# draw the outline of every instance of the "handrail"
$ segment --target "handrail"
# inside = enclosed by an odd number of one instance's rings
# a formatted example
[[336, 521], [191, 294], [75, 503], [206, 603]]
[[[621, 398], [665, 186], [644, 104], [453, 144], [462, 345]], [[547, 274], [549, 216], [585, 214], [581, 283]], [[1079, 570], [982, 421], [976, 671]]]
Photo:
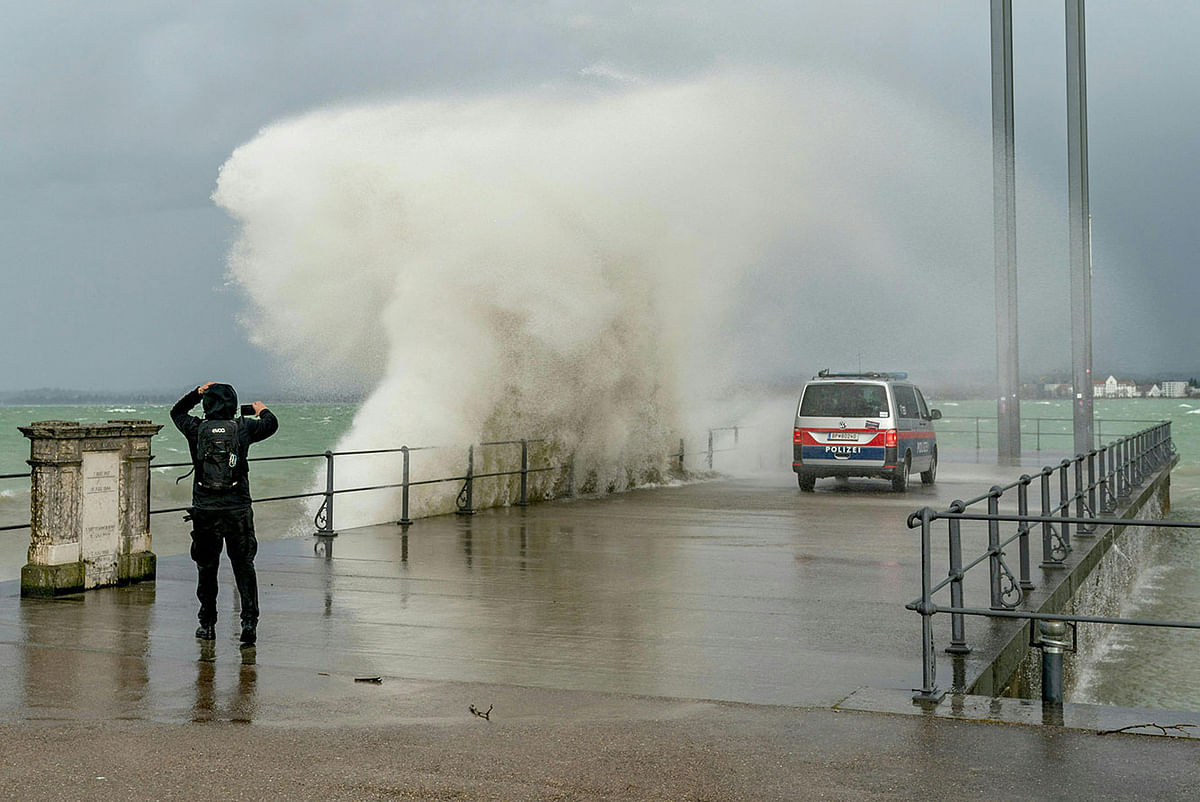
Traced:
[[[528, 475], [566, 469], [568, 494], [574, 495], [574, 454], [565, 464], [534, 466], [529, 462], [529, 445], [549, 442], [547, 438], [526, 438], [480, 442], [464, 446], [404, 446], [390, 448], [364, 449], [249, 457], [247, 462], [263, 462], [304, 459], [325, 459], [326, 490], [255, 498], [253, 504], [311, 498], [324, 498], [314, 518], [315, 535], [336, 536], [333, 519], [334, 500], [337, 495], [401, 488], [401, 517], [397, 524], [410, 526], [410, 489], [415, 487], [452, 482], [463, 482], [456, 505], [458, 514], [471, 514], [475, 511], [473, 497], [474, 482], [481, 479], [520, 476], [519, 507], [528, 505]], [[384, 454], [403, 454], [402, 481], [369, 486], [334, 488], [334, 468], [337, 457], [352, 457]], [[468, 453], [466, 474], [414, 480], [410, 476], [410, 455], [415, 452], [466, 448]], [[474, 469], [475, 448], [496, 448], [505, 446], [520, 447], [520, 465], [510, 470], [494, 470], [480, 473]], [[749, 427], [730, 426], [708, 429], [707, 448], [697, 452], [704, 460], [708, 470], [712, 470], [715, 454], [731, 451], [737, 447], [739, 432]], [[693, 454], [685, 448], [685, 439], [681, 438], [678, 452], [665, 455], [669, 462], [677, 460], [679, 471], [686, 472], [686, 459]], [[192, 467], [192, 461], [152, 464], [152, 476], [165, 470]], [[734, 447], [714, 448], [714, 439], [719, 433], [733, 431]], [[188, 511], [189, 505], [149, 510], [150, 516]], [[0, 532], [28, 529], [31, 523], [0, 526]], [[30, 479], [33, 473], [0, 475], [0, 479]]]
[[[993, 416], [950, 415], [941, 417], [940, 421], [974, 421], [974, 429], [945, 428], [939, 424], [938, 429], [939, 434], [975, 435], [975, 449], [981, 450], [983, 435], [997, 436], [997, 418]], [[1035, 438], [1035, 451], [1042, 451], [1042, 437], [1075, 437], [1069, 425], [1065, 431], [1043, 431], [1042, 422], [1053, 422], [1061, 424], [1071, 424], [1073, 419], [1061, 417], [1024, 417], [1020, 420], [1022, 425], [1021, 436], [1030, 435]], [[1108, 419], [1098, 418], [1094, 420], [1096, 428], [1095, 436], [1097, 447], [1104, 442], [1104, 424], [1109, 424], [1111, 434], [1113, 424], [1156, 425], [1160, 420], [1132, 419]], [[1036, 425], [1034, 431], [1030, 431], [1024, 426], [1028, 422], [1032, 422]], [[980, 427], [983, 422], [991, 423], [992, 428]]]
[[[1200, 628], [1200, 623], [1148, 622], [1132, 619], [1063, 615], [1018, 609], [1035, 587], [1031, 574], [1030, 534], [1040, 529], [1043, 570], [1065, 569], [1073, 533], [1076, 538], [1094, 537], [1099, 527], [1151, 527], [1200, 529], [1200, 522], [1130, 519], [1110, 515], [1152, 474], [1169, 465], [1175, 457], [1170, 421], [1157, 421], [1154, 425], [1044, 469], [1032, 476], [1027, 474], [1004, 486], [995, 486], [970, 501], [955, 500], [942, 512], [925, 507], [908, 515], [907, 527], [921, 530], [921, 595], [905, 607], [922, 615], [922, 687], [913, 694], [917, 701], [936, 701], [945, 693], [937, 687], [932, 618], [937, 614], [951, 615], [951, 640], [946, 652], [964, 655], [972, 650], [966, 638], [964, 615], [986, 615], [1051, 622], [1087, 622]], [[989, 606], [986, 610], [965, 605], [963, 581], [968, 571], [988, 562]], [[935, 584], [932, 575], [932, 524], [940, 519], [946, 521], [949, 567], [946, 578]], [[982, 555], [964, 563], [961, 526], [962, 521], [986, 523], [989, 543]], [[1000, 513], [1000, 498], [1013, 489], [1017, 489], [1018, 513]], [[1016, 576], [1005, 559], [1005, 548], [1017, 541], [1020, 561]], [[1037, 480], [1040, 486], [1040, 514], [1029, 511], [1029, 487]], [[949, 587], [949, 605], [936, 604], [932, 596]], [[1042, 642], [1044, 653], [1063, 647], [1059, 639]], [[1001, 539], [1000, 524], [1017, 524], [1015, 532]], [[968, 509], [986, 502], [987, 513]]]

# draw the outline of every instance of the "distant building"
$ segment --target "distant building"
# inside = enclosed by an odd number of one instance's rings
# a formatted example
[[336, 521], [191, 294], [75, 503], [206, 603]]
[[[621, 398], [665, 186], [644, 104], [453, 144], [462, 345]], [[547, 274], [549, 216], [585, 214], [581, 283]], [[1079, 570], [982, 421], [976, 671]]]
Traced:
[[1169, 398], [1183, 398], [1188, 397], [1188, 383], [1185, 381], [1164, 381], [1162, 384], [1162, 396]]
[[1163, 396], [1163, 390], [1156, 384], [1142, 390], [1143, 397], [1152, 398], [1159, 398]]
[[1104, 398], [1135, 398], [1140, 396], [1135, 382], [1127, 380], [1119, 380], [1111, 375], [1104, 381], [1093, 382], [1093, 397]]

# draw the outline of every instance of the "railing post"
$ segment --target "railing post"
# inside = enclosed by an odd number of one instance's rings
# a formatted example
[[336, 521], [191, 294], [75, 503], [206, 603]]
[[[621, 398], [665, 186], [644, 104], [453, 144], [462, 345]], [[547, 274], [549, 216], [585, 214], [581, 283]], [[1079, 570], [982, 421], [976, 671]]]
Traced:
[[333, 536], [337, 534], [334, 528], [334, 453], [328, 450], [323, 453], [326, 461], [326, 489], [322, 506], [317, 512], [315, 522], [318, 528], [314, 535], [323, 536]]
[[1069, 518], [1071, 517], [1069, 488], [1067, 470], [1071, 462], [1064, 459], [1059, 466], [1059, 490], [1060, 494], [1058, 510], [1063, 519], [1060, 532], [1061, 540], [1065, 548], [1069, 551], [1071, 547], [1070, 528]]
[[922, 596], [917, 608], [922, 618], [922, 686], [914, 695], [914, 701], [934, 702], [939, 701], [944, 694], [939, 691], [936, 685], [936, 667], [933, 636], [933, 624], [932, 620], [935, 610], [931, 595], [932, 582], [931, 571], [931, 544], [930, 527], [933, 511], [927, 507], [920, 511], [921, 524]]
[[1123, 483], [1123, 470], [1120, 463], [1121, 455], [1120, 441], [1116, 441], [1110, 445], [1109, 454], [1110, 488], [1111, 498], [1111, 509], [1115, 509], [1119, 504], [1120, 499], [1124, 496]]
[[[949, 566], [951, 606], [959, 609], [964, 605], [961, 534], [961, 521], [957, 519], [948, 519], [949, 541]], [[952, 654], [966, 654], [972, 651], [965, 638], [965, 626], [964, 615], [960, 613], [951, 613], [951, 642], [946, 651]], [[950, 503], [950, 511], [959, 513], [963, 512], [965, 506], [961, 500], [956, 500]]]
[[980, 428], [980, 418], [976, 416], [975, 420], [976, 440], [976, 447], [977, 451], [981, 449]]
[[681, 473], [685, 473], [685, 440], [681, 436], [679, 447], [680, 448], [679, 455], [679, 469]]
[[[1054, 548], [1052, 540], [1053, 534], [1053, 528], [1049, 520], [1043, 520], [1042, 525], [1042, 560], [1039, 567], [1046, 569], [1059, 569], [1064, 567], [1063, 562], [1054, 557]], [[1045, 519], [1049, 519], [1051, 515], [1050, 492], [1050, 476], [1054, 470], [1050, 467], [1045, 465], [1040, 475], [1041, 517]]]
[[739, 443], [739, 427], [735, 426], [733, 427], [734, 439], [734, 448], [738, 447]]
[[528, 443], [526, 439], [521, 439], [521, 463], [520, 486], [520, 497], [519, 506], [528, 506], [527, 486], [528, 476]]
[[1123, 499], [1127, 498], [1132, 494], [1133, 482], [1130, 438], [1127, 436], [1120, 441], [1122, 454], [1121, 459], [1121, 469], [1122, 473], [1121, 482], [1121, 490], [1120, 497]]
[[403, 462], [402, 487], [402, 514], [398, 524], [406, 527], [412, 524], [409, 507], [410, 499], [410, 448], [406, 445], [401, 447]]
[[[988, 520], [989, 571], [990, 579], [990, 603], [991, 609], [1006, 609], [1003, 603], [1000, 552], [999, 521], [994, 520]], [[989, 491], [988, 502], [988, 516], [998, 516], [998, 502], [1001, 489], [997, 486], [993, 486]]]
[[1148, 448], [1147, 444], [1148, 434], [1144, 431], [1138, 434], [1137, 455], [1137, 467], [1138, 481], [1139, 485], [1144, 482], [1149, 473], [1148, 466]]
[[1022, 519], [1019, 525], [1019, 553], [1020, 571], [1019, 586], [1024, 592], [1034, 588], [1034, 584], [1031, 580], [1031, 565], [1029, 538], [1030, 529], [1028, 521], [1023, 519], [1029, 514], [1028, 507], [1028, 488], [1033, 478], [1027, 475], [1022, 475], [1018, 487], [1018, 513]]
[[713, 466], [714, 444], [713, 429], [708, 429], [708, 436], [707, 465], [708, 470], [712, 472]]
[[466, 515], [470, 515], [474, 513], [473, 504], [473, 485], [474, 463], [474, 443], [468, 447], [468, 460], [467, 471], [463, 488], [460, 492], [457, 513]]
[[1087, 471], [1088, 493], [1088, 506], [1091, 512], [1091, 517], [1098, 517], [1099, 513], [1099, 509], [1097, 505], [1096, 464], [1097, 453], [1094, 448], [1088, 455]]
[[1100, 510], [1106, 513], [1112, 510], [1113, 506], [1112, 502], [1113, 494], [1111, 486], [1111, 461], [1108, 445], [1102, 445], [1098, 450], [1100, 482], [1099, 487]]
[[1130, 454], [1132, 485], [1136, 487], [1142, 483], [1141, 440], [1139, 433], [1134, 433], [1130, 438], [1131, 452]]
[[[1085, 503], [1085, 489], [1083, 485], [1083, 462], [1085, 458], [1081, 455], [1077, 455], [1073, 461], [1074, 469], [1074, 481], [1075, 517], [1080, 518], [1085, 517], [1085, 512], [1090, 512]], [[1076, 537], [1093, 537], [1093, 530], [1081, 524], [1076, 526]]]

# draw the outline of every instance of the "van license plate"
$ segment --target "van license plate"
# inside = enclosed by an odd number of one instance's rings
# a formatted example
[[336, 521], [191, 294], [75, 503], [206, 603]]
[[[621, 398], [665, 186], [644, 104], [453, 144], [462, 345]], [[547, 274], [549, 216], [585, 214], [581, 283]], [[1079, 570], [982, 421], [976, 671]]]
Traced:
[[830, 432], [828, 436], [829, 440], [852, 441], [858, 441], [857, 433], [851, 432]]

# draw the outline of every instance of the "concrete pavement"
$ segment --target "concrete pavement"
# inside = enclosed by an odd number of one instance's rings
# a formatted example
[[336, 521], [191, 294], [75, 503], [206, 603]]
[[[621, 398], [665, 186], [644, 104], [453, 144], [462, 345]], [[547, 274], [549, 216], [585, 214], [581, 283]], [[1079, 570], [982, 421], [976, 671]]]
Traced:
[[917, 594], [919, 557], [903, 518], [916, 507], [974, 495], [991, 483], [984, 469], [943, 466], [938, 485], [897, 496], [882, 482], [822, 483], [815, 494], [799, 494], [790, 476], [702, 483], [418, 521], [406, 533], [392, 525], [343, 532], [337, 538], [264, 541], [258, 559], [263, 615], [257, 648], [238, 648], [231, 576], [224, 566], [218, 641], [208, 645], [195, 641], [194, 569], [185, 555], [161, 557], [157, 582], [50, 600], [20, 600], [16, 583], [0, 585], [0, 727], [6, 744], [0, 786], [11, 798], [370, 799], [968, 799], [1192, 798], [1200, 773], [1200, 749], [1192, 740], [1095, 733], [1141, 720], [1159, 712], [1066, 707], [1062, 726], [1017, 726], [947, 718], [1039, 722], [1046, 718], [1037, 703], [957, 698], [930, 712], [907, 700], [919, 679], [919, 620], [902, 605]]

